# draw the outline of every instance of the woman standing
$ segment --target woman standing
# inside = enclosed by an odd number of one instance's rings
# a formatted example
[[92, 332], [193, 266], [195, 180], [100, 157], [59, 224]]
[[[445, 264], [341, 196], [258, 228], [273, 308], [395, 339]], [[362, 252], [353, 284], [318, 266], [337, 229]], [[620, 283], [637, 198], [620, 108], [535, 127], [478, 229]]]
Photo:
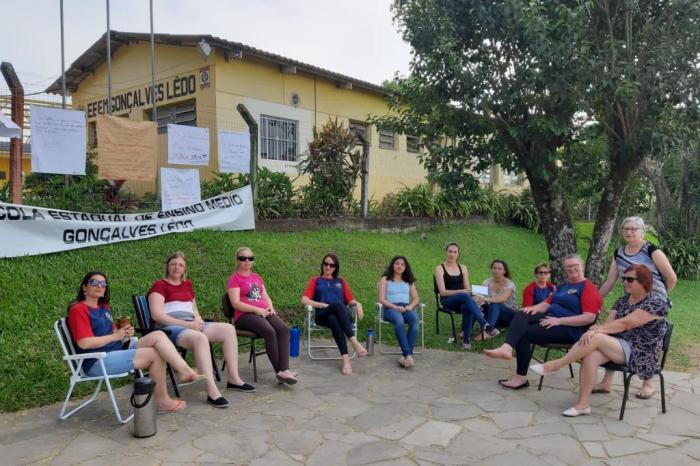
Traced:
[[471, 291], [467, 267], [458, 263], [460, 252], [459, 244], [452, 242], [445, 247], [446, 257], [445, 261], [436, 267], [434, 274], [436, 290], [440, 297], [441, 304], [445, 309], [462, 313], [462, 327], [463, 341], [462, 346], [464, 350], [471, 350], [469, 339], [475, 318], [479, 321], [487, 339], [497, 336], [500, 332], [494, 327], [489, 325], [479, 307], [470, 295]]
[[361, 303], [355, 300], [347, 283], [343, 278], [339, 277], [339, 271], [340, 267], [338, 257], [334, 254], [330, 253], [325, 255], [321, 263], [321, 272], [319, 276], [312, 277], [309, 281], [301, 299], [301, 304], [315, 308], [315, 324], [330, 328], [335, 342], [339, 349], [342, 359], [341, 374], [346, 375], [353, 374], [346, 340], [349, 339], [358, 357], [365, 357], [367, 352], [354, 335], [352, 325], [352, 317], [346, 306], [351, 305], [355, 306], [358, 320], [363, 319], [363, 309]]
[[[652, 244], [644, 240], [645, 224], [642, 218], [634, 216], [624, 219], [619, 230], [626, 245], [618, 247], [611, 262], [607, 279], [600, 287], [600, 293], [604, 298], [613, 288], [616, 281], [629, 266], [637, 264], [645, 265], [651, 272], [653, 280], [652, 294], [656, 296], [670, 307], [670, 302], [668, 294], [675, 286], [677, 282], [677, 277], [668, 259], [663, 252]], [[594, 387], [593, 393], [607, 393], [611, 391], [614, 372], [607, 370], [605, 376], [601, 382]], [[655, 392], [650, 378], [643, 381], [642, 388], [634, 395], [640, 399], [650, 399]]]
[[522, 307], [529, 307], [538, 304], [548, 298], [553, 293], [556, 291], [556, 287], [549, 281], [551, 274], [551, 270], [547, 262], [536, 265], [534, 270], [535, 280], [527, 285], [523, 290], [522, 297]]
[[646, 266], [637, 264], [628, 267], [621, 275], [625, 294], [615, 302], [610, 313], [611, 317], [604, 324], [592, 326], [563, 358], [532, 366], [531, 369], [539, 375], [545, 375], [553, 373], [572, 362], [581, 360], [579, 397], [575, 405], [562, 413], [564, 416], [573, 417], [591, 413], [590, 398], [599, 366], [609, 361], [627, 365], [643, 380], [649, 380], [659, 368], [659, 358], [667, 328], [665, 317], [669, 311], [666, 302], [653, 293], [653, 284], [652, 273]]
[[173, 343], [183, 348], [193, 351], [197, 368], [207, 376], [207, 402], [217, 408], [227, 408], [230, 404], [222, 395], [215, 383], [209, 342], [223, 342], [223, 354], [228, 374], [227, 388], [245, 392], [253, 392], [255, 388], [241, 379], [238, 373], [238, 346], [235, 328], [231, 324], [216, 322], [204, 322], [199, 313], [196, 303], [192, 282], [187, 279], [187, 266], [184, 254], [178, 251], [174, 253], [166, 260], [165, 277], [157, 281], [152, 285], [147, 294], [152, 319], [156, 322], [158, 328], [166, 332]]
[[502, 387], [510, 389], [521, 389], [529, 386], [527, 375], [528, 366], [531, 356], [531, 344], [546, 344], [550, 343], [573, 344], [580, 338], [586, 327], [594, 323], [603, 302], [594, 284], [584, 277], [582, 260], [579, 255], [571, 254], [564, 259], [564, 266], [567, 277], [567, 282], [558, 286], [556, 292], [546, 300], [534, 306], [526, 307], [516, 314], [509, 328], [505, 343], [496, 349], [484, 351], [487, 357], [510, 360], [515, 348], [517, 361], [516, 373], [509, 379], [502, 379], [498, 382]]
[[[134, 329], [131, 325], [119, 328], [115, 327], [109, 305], [110, 293], [108, 281], [104, 273], [93, 271], [85, 275], [81, 283], [75, 300], [69, 305], [67, 322], [78, 353], [107, 351], [107, 356], [103, 360], [107, 374], [117, 374], [136, 369], [147, 369], [155, 384], [154, 392], [157, 406], [160, 411], [174, 412], [183, 409], [187, 404], [182, 400], [173, 400], [168, 395], [165, 375], [166, 363], [170, 364], [180, 375], [180, 383], [187, 384], [205, 380], [206, 376], [198, 374], [188, 366], [162, 331], [154, 331], [140, 338], [136, 344], [132, 341], [128, 349], [123, 349], [122, 341], [134, 335]], [[97, 359], [86, 359], [82, 367], [86, 374], [94, 377], [102, 375]]]
[[[378, 285], [378, 300], [384, 306], [383, 314], [384, 320], [393, 325], [396, 337], [403, 354], [398, 362], [404, 368], [412, 367], [415, 363], [412, 355], [419, 329], [419, 317], [415, 310], [419, 300], [414, 277], [407, 259], [403, 256], [395, 256], [390, 262]], [[408, 323], [408, 329], [403, 328]]]
[[280, 382], [292, 385], [296, 384], [297, 380], [289, 368], [289, 331], [287, 325], [277, 314], [261, 277], [252, 271], [255, 258], [251, 249], [247, 247], [241, 247], [236, 250], [237, 263], [235, 272], [228, 278], [227, 293], [234, 309], [234, 320], [238, 328], [252, 332], [262, 337], [265, 343], [266, 353], [276, 373], [276, 377]]

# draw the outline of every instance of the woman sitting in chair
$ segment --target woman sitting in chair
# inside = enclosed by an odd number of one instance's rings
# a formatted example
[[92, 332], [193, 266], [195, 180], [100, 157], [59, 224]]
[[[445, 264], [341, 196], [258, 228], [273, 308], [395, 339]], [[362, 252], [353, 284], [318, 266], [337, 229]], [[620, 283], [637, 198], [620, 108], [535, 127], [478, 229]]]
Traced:
[[484, 281], [481, 285], [488, 289], [488, 295], [484, 297], [476, 296], [474, 300], [486, 310], [486, 318], [488, 325], [494, 328], [498, 326], [503, 327], [508, 327], [515, 316], [515, 298], [516, 286], [512, 279], [507, 263], [501, 259], [492, 260], [490, 267], [492, 276]]
[[[378, 285], [378, 298], [383, 307], [383, 319], [394, 326], [395, 335], [402, 351], [402, 355], [398, 362], [404, 368], [412, 367], [415, 363], [412, 355], [419, 329], [419, 318], [415, 309], [419, 302], [419, 298], [415, 284], [415, 280], [408, 262], [404, 256], [395, 256], [391, 260]], [[404, 324], [408, 324], [408, 329], [404, 329]]]
[[152, 285], [147, 294], [152, 319], [156, 322], [158, 328], [164, 331], [176, 345], [194, 352], [196, 367], [207, 376], [207, 402], [217, 408], [227, 408], [229, 403], [221, 394], [215, 382], [211, 356], [210, 341], [223, 343], [223, 354], [228, 373], [227, 388], [250, 393], [256, 389], [242, 380], [238, 373], [238, 346], [235, 328], [230, 323], [204, 322], [198, 312], [192, 283], [186, 276], [187, 266], [184, 254], [176, 251], [166, 260], [165, 277]]
[[462, 346], [465, 351], [472, 349], [469, 338], [475, 317], [479, 322], [487, 340], [496, 336], [500, 333], [496, 328], [488, 324], [479, 306], [470, 295], [471, 291], [467, 267], [458, 262], [460, 251], [459, 245], [455, 242], [450, 242], [445, 248], [446, 260], [436, 267], [434, 275], [437, 293], [439, 293], [441, 304], [446, 310], [462, 313], [462, 333], [463, 341]]
[[573, 344], [580, 338], [586, 327], [594, 323], [602, 304], [602, 299], [594, 284], [584, 277], [582, 259], [577, 254], [569, 254], [564, 260], [564, 266], [568, 281], [558, 287], [557, 291], [546, 300], [534, 306], [526, 307], [516, 314], [509, 328], [505, 343], [495, 349], [484, 351], [487, 357], [510, 360], [515, 348], [517, 361], [516, 374], [509, 379], [499, 380], [499, 384], [504, 388], [517, 390], [528, 387], [527, 370], [531, 355], [531, 344]]
[[321, 265], [321, 272], [319, 276], [312, 277], [309, 281], [301, 299], [301, 304], [315, 308], [315, 324], [330, 328], [335, 342], [339, 349], [342, 359], [342, 365], [341, 374], [350, 376], [352, 369], [346, 339], [349, 339], [358, 357], [365, 357], [367, 352], [354, 335], [352, 324], [352, 317], [346, 305], [354, 306], [359, 320], [363, 319], [363, 309], [361, 303], [355, 300], [347, 283], [343, 278], [339, 277], [339, 263], [338, 258], [335, 254], [329, 253], [324, 256]]
[[[185, 408], [186, 404], [183, 400], [173, 400], [168, 396], [165, 373], [167, 362], [179, 373], [181, 383], [191, 383], [205, 380], [206, 376], [198, 374], [189, 367], [163, 332], [157, 331], [147, 334], [137, 342], [129, 339], [134, 335], [134, 329], [131, 325], [115, 328], [109, 304], [110, 294], [108, 281], [104, 273], [93, 271], [85, 275], [81, 283], [75, 300], [69, 305], [67, 322], [77, 353], [102, 352], [107, 353], [104, 363], [107, 374], [116, 374], [128, 372], [133, 369], [148, 369], [150, 376], [155, 382], [155, 396], [158, 410], [172, 412]], [[86, 359], [82, 366], [85, 373], [92, 377], [102, 376], [101, 368], [96, 359]], [[128, 348], [124, 349], [125, 341], [129, 342]]]
[[535, 280], [527, 285], [523, 290], [522, 297], [522, 307], [528, 307], [533, 306], [547, 299], [550, 295], [556, 291], [556, 287], [549, 281], [551, 274], [550, 266], [545, 262], [537, 265], [534, 270]]
[[579, 398], [575, 405], [563, 412], [564, 416], [572, 417], [591, 413], [590, 398], [596, 379], [597, 367], [610, 361], [617, 364], [625, 364], [643, 380], [649, 380], [659, 368], [659, 357], [667, 327], [665, 318], [668, 312], [667, 302], [653, 293], [653, 276], [649, 268], [639, 263], [627, 268], [621, 276], [625, 294], [615, 302], [605, 324], [592, 326], [580, 339], [563, 358], [531, 366], [532, 370], [540, 375], [548, 375], [575, 361], [581, 360]]
[[236, 252], [237, 263], [235, 272], [228, 278], [227, 293], [234, 309], [234, 318], [236, 325], [239, 329], [250, 331], [263, 338], [265, 343], [266, 353], [275, 371], [278, 381], [292, 385], [297, 383], [296, 375], [289, 370], [289, 360], [290, 338], [287, 324], [278, 316], [268, 295], [261, 277], [252, 271], [254, 259], [253, 251], [247, 247], [239, 247]]

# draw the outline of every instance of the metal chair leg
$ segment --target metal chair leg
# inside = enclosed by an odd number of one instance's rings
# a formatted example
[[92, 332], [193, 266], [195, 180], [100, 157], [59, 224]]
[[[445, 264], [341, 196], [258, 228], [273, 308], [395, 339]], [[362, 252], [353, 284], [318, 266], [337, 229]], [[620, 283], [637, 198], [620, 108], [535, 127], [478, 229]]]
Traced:
[[666, 413], [666, 403], [665, 388], [665, 384], [664, 377], [662, 372], [659, 372], [659, 374], [661, 393], [662, 413]]
[[451, 321], [452, 332], [453, 338], [453, 344], [456, 345], [457, 345], [457, 337], [455, 324], [454, 319], [454, 315], [453, 313], [449, 313]]
[[633, 373], [623, 372], [624, 386], [624, 390], [622, 403], [619, 418], [620, 422], [623, 420], [626, 406], [629, 396], [629, 388], [631, 380]]
[[213, 371], [217, 382], [221, 381], [220, 373], [215, 358], [213, 346], [210, 342], [209, 344], [210, 348], [210, 353], [212, 364]]
[[168, 364], [167, 366], [167, 370], [175, 396], [180, 399], [180, 394], [177, 381], [176, 381], [172, 367]]
[[255, 338], [251, 338], [251, 348], [250, 359], [252, 360], [254, 372], [254, 382], [258, 382], [257, 373], [257, 359], [256, 344], [256, 340]]
[[[538, 386], [538, 391], [542, 391], [541, 390], [543, 384], [544, 376], [540, 376], [540, 378]], [[548, 361], [548, 357], [550, 350], [550, 348], [547, 348], [545, 352], [545, 354], [543, 362], [544, 363]]]

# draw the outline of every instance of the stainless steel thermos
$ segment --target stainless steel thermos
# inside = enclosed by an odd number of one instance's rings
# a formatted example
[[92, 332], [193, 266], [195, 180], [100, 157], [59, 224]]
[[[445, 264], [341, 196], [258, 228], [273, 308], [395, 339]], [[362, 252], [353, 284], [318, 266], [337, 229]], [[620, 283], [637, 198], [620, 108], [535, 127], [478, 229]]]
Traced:
[[134, 409], [134, 415], [133, 436], [140, 438], [149, 437], [155, 435], [157, 431], [156, 416], [156, 403], [154, 397], [155, 382], [150, 377], [141, 377], [134, 380], [134, 386], [131, 398], [131, 404]]

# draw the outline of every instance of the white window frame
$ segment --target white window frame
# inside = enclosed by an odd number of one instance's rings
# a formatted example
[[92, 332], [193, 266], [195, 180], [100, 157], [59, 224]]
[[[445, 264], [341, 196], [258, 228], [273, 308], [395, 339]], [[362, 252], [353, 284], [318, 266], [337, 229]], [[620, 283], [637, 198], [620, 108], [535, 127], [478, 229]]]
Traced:
[[[299, 121], [291, 119], [262, 114], [260, 116], [260, 155], [263, 160], [273, 160], [287, 162], [297, 162], [299, 155]], [[293, 155], [289, 154], [289, 149], [293, 149]], [[293, 124], [292, 135], [290, 133], [290, 128]]]

